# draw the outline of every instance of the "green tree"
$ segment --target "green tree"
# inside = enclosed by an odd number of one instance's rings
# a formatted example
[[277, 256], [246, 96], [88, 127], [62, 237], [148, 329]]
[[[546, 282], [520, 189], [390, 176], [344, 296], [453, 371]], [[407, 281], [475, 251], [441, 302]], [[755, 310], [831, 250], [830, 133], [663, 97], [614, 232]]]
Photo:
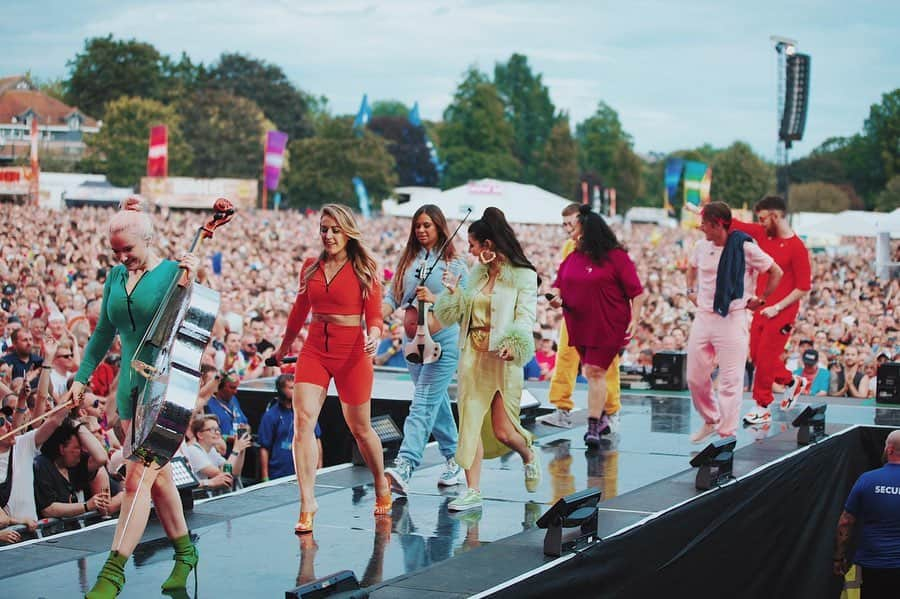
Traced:
[[525, 182], [532, 183], [537, 182], [537, 172], [542, 151], [550, 136], [555, 123], [555, 108], [551, 100], [547, 87], [543, 84], [541, 75], [533, 74], [525, 56], [514, 53], [505, 64], [496, 63], [494, 73], [494, 83], [504, 103], [506, 118], [513, 128], [513, 153], [522, 165], [522, 177]]
[[880, 163], [881, 182], [882, 186], [894, 176], [900, 174], [900, 88], [882, 95], [882, 102], [871, 107], [868, 119], [865, 121], [864, 128], [865, 133], [872, 145]]
[[711, 196], [713, 200], [724, 201], [733, 207], [752, 206], [764, 195], [774, 190], [774, 168], [755, 154], [747, 143], [738, 141], [734, 143], [716, 156], [712, 164], [712, 181]]
[[395, 163], [387, 147], [387, 141], [366, 129], [362, 137], [357, 137], [352, 130], [352, 116], [323, 120], [316, 136], [290, 142], [289, 168], [285, 176], [286, 204], [296, 208], [316, 208], [330, 202], [340, 202], [354, 207], [357, 203], [351, 179], [358, 175], [364, 182], [370, 196], [376, 204], [391, 194], [396, 184]]
[[551, 130], [548, 138], [540, 152], [538, 161], [536, 165], [534, 182], [541, 187], [562, 196], [575, 200], [578, 197], [571, 194], [577, 188], [579, 181], [579, 174], [577, 146], [571, 132], [567, 115], [563, 116]]
[[163, 60], [163, 72], [166, 79], [166, 83], [163, 93], [164, 101], [168, 103], [174, 103], [186, 98], [201, 88], [206, 77], [206, 70], [202, 63], [194, 63], [187, 54], [183, 52], [177, 63], [166, 56]]
[[218, 62], [212, 66], [206, 76], [207, 84], [216, 89], [225, 90], [253, 101], [262, 109], [268, 119], [274, 122], [278, 129], [288, 134], [290, 139], [297, 140], [312, 135], [314, 130], [309, 109], [308, 96], [293, 86], [287, 78], [281, 67], [242, 54], [224, 53], [220, 57]]
[[790, 210], [797, 211], [828, 212], [835, 213], [850, 209], [850, 199], [846, 192], [836, 185], [822, 182], [791, 184], [789, 191]]
[[629, 207], [635, 204], [638, 199], [644, 194], [642, 172], [642, 160], [632, 150], [628, 142], [621, 140], [613, 156], [613, 168], [608, 179], [607, 186], [616, 188], [617, 211], [624, 212]]
[[149, 133], [152, 126], [164, 123], [168, 128], [169, 175], [177, 175], [190, 173], [192, 155], [190, 146], [185, 142], [181, 127], [181, 119], [173, 107], [166, 106], [158, 101], [140, 98], [122, 97], [108, 104], [103, 126], [97, 134], [86, 139], [86, 143], [91, 157], [88, 162], [102, 172], [106, 172], [108, 179], [115, 186], [135, 186], [146, 173]]
[[133, 40], [114, 40], [111, 34], [105, 37], [90, 38], [85, 41], [84, 51], [66, 63], [70, 71], [69, 79], [65, 83], [67, 103], [77, 107], [90, 116], [106, 120], [105, 104], [122, 96], [129, 96], [160, 100], [164, 97], [165, 79], [164, 72], [165, 58], [150, 44]]
[[620, 143], [624, 142], [630, 145], [632, 140], [630, 136], [624, 131], [617, 112], [607, 104], [601, 101], [595, 113], [576, 127], [576, 136], [579, 146], [579, 160], [582, 171], [595, 171], [605, 178], [609, 176], [615, 164], [615, 155]]
[[441, 157], [447, 164], [442, 183], [446, 187], [452, 187], [472, 180], [486, 177], [511, 180], [517, 180], [522, 166], [513, 154], [514, 130], [504, 117], [504, 106], [496, 87], [488, 81], [487, 77], [472, 66], [458, 87], [452, 103], [445, 111], [443, 125], [439, 130]]
[[399, 185], [435, 186], [438, 182], [438, 175], [434, 166], [431, 161], [429, 150], [426, 144], [423, 127], [414, 126], [405, 116], [374, 116], [367, 125], [368, 129], [386, 140], [388, 149], [395, 161]]
[[209, 177], [258, 178], [262, 169], [264, 139], [267, 128], [265, 115], [253, 101], [227, 92], [213, 89], [204, 89], [194, 93], [177, 105], [183, 122], [182, 129], [193, 150], [193, 175], [199, 177]]
[[900, 175], [894, 175], [888, 182], [884, 190], [877, 195], [874, 202], [874, 208], [879, 211], [890, 212], [900, 207]]
[[373, 118], [378, 117], [407, 117], [410, 110], [405, 104], [397, 100], [380, 100], [374, 102], [371, 109]]
[[641, 175], [643, 182], [643, 189], [644, 193], [637, 199], [633, 205], [657, 207], [661, 207], [663, 202], [664, 192], [664, 180], [665, 158], [650, 162], [642, 162], [641, 171]]

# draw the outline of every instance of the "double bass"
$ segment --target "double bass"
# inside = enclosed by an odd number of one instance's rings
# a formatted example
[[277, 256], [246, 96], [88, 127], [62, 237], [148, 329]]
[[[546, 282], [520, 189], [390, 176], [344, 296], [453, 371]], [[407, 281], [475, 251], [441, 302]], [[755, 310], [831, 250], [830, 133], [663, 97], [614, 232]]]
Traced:
[[[428, 307], [427, 302], [417, 299], [417, 306], [413, 306], [411, 301], [405, 312], [404, 319], [405, 334], [412, 339], [405, 346], [405, 357], [408, 362], [415, 364], [428, 364], [436, 362], [440, 357], [442, 353], [441, 345], [433, 340], [428, 327], [427, 312]], [[439, 260], [443, 257], [446, 248], [456, 235], [463, 224], [471, 214], [472, 210], [470, 207], [452, 235], [448, 237], [435, 254], [434, 260], [429, 267], [427, 253], [418, 270], [418, 286], [423, 286]]]
[[[131, 365], [135, 372], [147, 380], [142, 392], [138, 395], [136, 389], [131, 401], [136, 402], [132, 424], [123, 452], [128, 458], [148, 465], [154, 462], [161, 467], [170, 460], [182, 442], [198, 397], [200, 386], [200, 364], [202, 356], [211, 338], [211, 334], [220, 306], [219, 292], [194, 282], [186, 271], [173, 279], [151, 323], [136, 350]], [[216, 229], [232, 219], [236, 209], [226, 198], [218, 198], [213, 207], [213, 217], [196, 232], [189, 253], [195, 253], [203, 240], [212, 238]]]

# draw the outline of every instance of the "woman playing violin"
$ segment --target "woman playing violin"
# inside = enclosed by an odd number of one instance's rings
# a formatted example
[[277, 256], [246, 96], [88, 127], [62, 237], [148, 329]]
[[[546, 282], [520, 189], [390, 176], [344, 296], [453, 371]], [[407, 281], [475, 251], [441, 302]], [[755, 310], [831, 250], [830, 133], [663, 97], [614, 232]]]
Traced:
[[[425, 447], [430, 436], [434, 436], [447, 465], [436, 483], [441, 486], [457, 485], [462, 472], [455, 459], [458, 436], [457, 428], [451, 409], [448, 388], [456, 371], [459, 355], [459, 326], [456, 322], [444, 327], [434, 316], [431, 303], [422, 303], [428, 314], [424, 322], [432, 342], [440, 345], [442, 351], [439, 360], [427, 364], [407, 362], [407, 366], [415, 386], [415, 390], [409, 413], [404, 424], [404, 437], [394, 464], [385, 471], [395, 491], [406, 494], [411, 474], [420, 465]], [[446, 243], [449, 237], [447, 224], [443, 213], [436, 205], [425, 204], [415, 212], [407, 244], [397, 267], [391, 292], [382, 303], [382, 314], [386, 320], [399, 306], [405, 310], [405, 331], [404, 348], [416, 334], [419, 300], [425, 300], [425, 291], [430, 290], [435, 296], [444, 291], [441, 281], [446, 272], [465, 283], [468, 269], [465, 261], [457, 253], [452, 243]], [[442, 255], [436, 257], [436, 253], [443, 247]], [[424, 286], [420, 282], [427, 275]]]
[[325, 400], [330, 381], [334, 379], [345, 420], [373, 476], [376, 494], [375, 515], [386, 515], [392, 506], [389, 482], [385, 477], [381, 442], [370, 423], [370, 401], [374, 375], [372, 360], [381, 336], [381, 284], [376, 263], [369, 249], [361, 243], [361, 234], [350, 210], [342, 205], [330, 204], [321, 208], [320, 233], [323, 249], [318, 259], [306, 259], [301, 268], [299, 291], [289, 317], [283, 339], [274, 357], [278, 363], [286, 355], [311, 311], [311, 326], [297, 363], [293, 398], [294, 420], [293, 450], [300, 495], [300, 517], [293, 530], [299, 535], [313, 532], [313, 519], [318, 507], [314, 490], [318, 451], [315, 433], [317, 419]]
[[[140, 198], [132, 196], [126, 200], [122, 209], [109, 222], [109, 244], [115, 256], [121, 263], [111, 270], [105, 282], [99, 320], [87, 346], [71, 391], [79, 398], [84, 392], [90, 376], [103, 359], [117, 332], [122, 344], [122, 368], [116, 395], [118, 414], [122, 429], [130, 434], [134, 410], [132, 397], [139, 397], [145, 379], [130, 367], [132, 357], [158, 309], [172, 280], [180, 274], [180, 269], [196, 272], [199, 259], [187, 252], [179, 262], [162, 259], [151, 244], [154, 236], [153, 226]], [[173, 480], [171, 465], [146, 467], [140, 462], [128, 461], [126, 467], [125, 495], [112, 545], [112, 550], [87, 597], [93, 599], [116, 597], [125, 583], [124, 566], [142, 536], [148, 520], [151, 496], [159, 519], [175, 549], [175, 565], [171, 574], [161, 587], [165, 591], [184, 589], [189, 573], [198, 565], [199, 553], [190, 539], [179, 494]]]

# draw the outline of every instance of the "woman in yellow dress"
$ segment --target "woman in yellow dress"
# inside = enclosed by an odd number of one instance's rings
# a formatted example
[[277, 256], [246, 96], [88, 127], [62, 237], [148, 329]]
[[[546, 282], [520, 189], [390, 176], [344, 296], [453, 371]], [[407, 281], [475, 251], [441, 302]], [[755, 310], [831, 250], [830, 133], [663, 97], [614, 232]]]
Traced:
[[520, 399], [524, 383], [523, 367], [534, 354], [533, 329], [536, 318], [536, 299], [538, 280], [536, 269], [526, 256], [501, 210], [489, 206], [481, 218], [469, 226], [469, 251], [479, 261], [470, 274], [466, 287], [457, 290], [455, 278], [449, 274], [442, 278], [449, 292], [436, 298], [428, 289], [420, 289], [421, 298], [435, 303], [434, 313], [444, 326], [460, 324], [460, 355], [458, 380], [459, 438], [456, 460], [466, 470], [467, 491], [447, 506], [452, 512], [481, 508], [482, 502], [480, 486], [482, 460], [505, 454], [511, 449], [520, 455], [524, 463], [526, 489], [534, 493], [540, 481], [539, 453], [532, 449], [532, 435], [519, 425]]

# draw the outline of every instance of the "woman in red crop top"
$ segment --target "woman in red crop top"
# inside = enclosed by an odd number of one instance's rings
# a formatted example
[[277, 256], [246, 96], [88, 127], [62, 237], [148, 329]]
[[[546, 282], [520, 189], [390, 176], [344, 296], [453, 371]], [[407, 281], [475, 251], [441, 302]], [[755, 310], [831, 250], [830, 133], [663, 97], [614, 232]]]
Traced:
[[294, 421], [293, 451], [300, 494], [300, 517], [295, 527], [297, 534], [311, 533], [317, 505], [314, 489], [318, 453], [314, 430], [330, 381], [334, 379], [345, 420], [373, 474], [376, 493], [375, 515], [387, 514], [391, 507], [390, 485], [385, 477], [381, 442], [370, 423], [370, 401], [374, 375], [372, 358], [379, 343], [382, 328], [381, 307], [382, 294], [377, 265], [370, 252], [361, 242], [361, 234], [349, 209], [343, 205], [330, 204], [321, 208], [320, 233], [323, 249], [318, 259], [307, 259], [301, 268], [299, 291], [288, 320], [285, 333], [275, 356], [278, 362], [286, 355], [310, 312], [311, 318], [309, 333], [298, 360], [293, 397]]

